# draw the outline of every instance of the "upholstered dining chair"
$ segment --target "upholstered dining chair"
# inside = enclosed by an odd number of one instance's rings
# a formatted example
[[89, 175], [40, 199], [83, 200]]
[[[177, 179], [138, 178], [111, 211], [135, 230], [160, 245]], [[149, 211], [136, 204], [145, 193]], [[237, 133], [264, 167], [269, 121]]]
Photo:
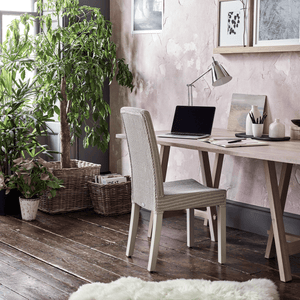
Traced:
[[141, 207], [154, 212], [153, 225], [153, 230], [147, 271], [155, 271], [158, 253], [164, 211], [187, 210], [187, 243], [188, 247], [192, 247], [194, 243], [194, 230], [193, 226], [194, 212], [194, 208], [204, 207], [217, 206], [218, 251], [218, 263], [225, 263], [226, 259], [226, 191], [224, 190], [207, 187], [192, 179], [183, 180], [168, 182], [163, 182], [162, 172], [160, 162], [158, 148], [150, 114], [147, 110], [130, 107], [122, 107], [121, 112], [127, 140], [130, 158], [132, 181], [132, 206], [128, 240], [126, 252], [126, 256], [130, 258], [133, 254], [138, 227], [139, 211]]

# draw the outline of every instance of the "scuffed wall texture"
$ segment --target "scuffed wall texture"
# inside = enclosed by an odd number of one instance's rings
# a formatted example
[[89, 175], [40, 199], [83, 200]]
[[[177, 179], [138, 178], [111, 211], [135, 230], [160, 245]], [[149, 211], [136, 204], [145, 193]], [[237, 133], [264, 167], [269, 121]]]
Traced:
[[[115, 139], [115, 134], [123, 131], [119, 110], [123, 106], [131, 106], [144, 108], [150, 111], [156, 130], [170, 129], [174, 111], [176, 105], [187, 105], [187, 85], [208, 69], [216, 42], [217, 26], [217, 0], [165, 0], [164, 9], [164, 28], [162, 34], [131, 34], [131, 0], [111, 0], [111, 20], [113, 24], [113, 38], [118, 48], [118, 56], [125, 58], [133, 73], [135, 87], [132, 93], [127, 89], [120, 87], [114, 82], [110, 88], [110, 101], [112, 112], [110, 124], [111, 135], [110, 152], [110, 171], [130, 175], [130, 167], [126, 142]], [[226, 85], [214, 88], [211, 85], [210, 73], [195, 83], [194, 96], [194, 105], [209, 105], [217, 107], [214, 124], [215, 128], [227, 128], [232, 93], [267, 95], [266, 110], [268, 114], [266, 129], [277, 117], [286, 125], [286, 134], [289, 135], [290, 119], [300, 118], [300, 80], [299, 76], [300, 64], [300, 52], [282, 53], [215, 55], [215, 59], [222, 63], [234, 79]], [[269, 207], [265, 183], [263, 163], [259, 161], [225, 156], [220, 186], [228, 190], [228, 199], [265, 207]], [[201, 181], [198, 152], [189, 150], [181, 150], [173, 148], [170, 153], [167, 180], [172, 180], [190, 177]], [[300, 167], [293, 167], [286, 211], [300, 215]], [[281, 167], [278, 163], [278, 173]]]

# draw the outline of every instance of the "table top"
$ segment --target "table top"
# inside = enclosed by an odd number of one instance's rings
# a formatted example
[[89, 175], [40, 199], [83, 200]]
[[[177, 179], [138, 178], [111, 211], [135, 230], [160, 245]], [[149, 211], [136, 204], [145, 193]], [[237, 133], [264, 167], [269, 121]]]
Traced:
[[[296, 164], [300, 164], [300, 140], [278, 141], [273, 141], [267, 142], [267, 146], [238, 147], [234, 148], [225, 148], [207, 143], [200, 139], [196, 140], [181, 139], [163, 138], [157, 137], [157, 143], [160, 145], [196, 150], [225, 154], [234, 156], [279, 162]], [[230, 137], [235, 138], [235, 132], [222, 129], [213, 128], [211, 138]], [[117, 134], [116, 138], [124, 139], [126, 134]], [[161, 134], [168, 131], [157, 131], [156, 134]]]

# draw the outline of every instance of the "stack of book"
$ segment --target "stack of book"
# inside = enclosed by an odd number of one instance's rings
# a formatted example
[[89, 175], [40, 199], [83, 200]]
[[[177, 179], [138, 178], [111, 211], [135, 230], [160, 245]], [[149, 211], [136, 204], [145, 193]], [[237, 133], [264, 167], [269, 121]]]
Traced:
[[99, 176], [101, 175], [95, 176], [95, 183], [104, 184], [117, 184], [127, 182], [127, 178], [119, 174], [108, 174], [110, 175]]

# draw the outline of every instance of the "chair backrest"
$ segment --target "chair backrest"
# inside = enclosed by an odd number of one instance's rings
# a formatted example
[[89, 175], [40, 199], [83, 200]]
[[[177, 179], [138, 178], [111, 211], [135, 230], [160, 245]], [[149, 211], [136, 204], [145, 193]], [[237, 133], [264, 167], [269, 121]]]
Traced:
[[143, 109], [128, 107], [121, 108], [121, 112], [128, 144], [130, 158], [132, 178], [132, 201], [145, 208], [151, 210], [155, 210], [156, 206], [156, 202], [158, 198], [163, 197], [163, 182], [157, 143], [150, 114], [149, 112]]

